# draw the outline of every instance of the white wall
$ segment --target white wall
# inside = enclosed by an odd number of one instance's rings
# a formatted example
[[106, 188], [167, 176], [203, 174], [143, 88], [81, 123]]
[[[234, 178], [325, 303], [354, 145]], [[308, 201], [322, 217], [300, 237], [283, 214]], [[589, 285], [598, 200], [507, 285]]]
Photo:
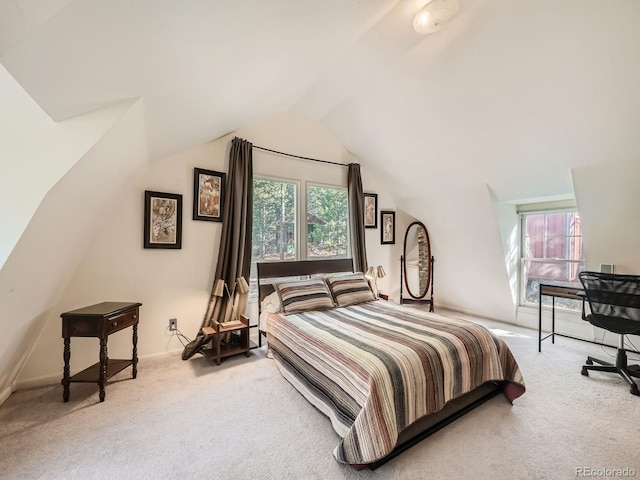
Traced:
[[403, 201], [402, 206], [408, 213], [424, 223], [427, 228], [434, 257], [434, 303], [438, 306], [514, 323], [516, 308], [512, 295], [510, 274], [504, 261], [507, 255], [503, 246], [501, 227], [505, 225], [504, 220], [498, 218], [494, 197], [486, 185], [478, 184], [472, 186], [433, 195], [428, 194]]
[[0, 64], [0, 103], [2, 110], [0, 117], [0, 162], [1, 166], [0, 187], [0, 269], [6, 260], [46, 194], [56, 183], [127, 111], [135, 101], [124, 102], [65, 121], [56, 123], [45, 113]]
[[[130, 107], [106, 133], [47, 193], [0, 272], [0, 327], [4, 333], [0, 336], [0, 403], [11, 393], [21, 370], [43, 330], [60, 340], [61, 329], [59, 315], [56, 305], [68, 282], [95, 235], [104, 228], [122, 194], [127, 188], [132, 177], [145, 168], [147, 159], [143, 103], [139, 101]], [[47, 353], [38, 361], [38, 351], [31, 356], [32, 362], [50, 362]], [[54, 369], [60, 364], [59, 360], [47, 367]]]
[[586, 262], [586, 269], [598, 271], [600, 263], [614, 263], [616, 273], [640, 274], [640, 162], [637, 158], [624, 161], [617, 161], [571, 169], [578, 208], [580, 213]]
[[516, 209], [516, 205], [512, 203], [499, 202], [492, 196], [494, 203], [497, 221], [501, 236], [505, 265], [509, 282], [509, 286], [513, 305], [517, 305], [518, 299], [518, 274], [520, 233], [518, 223], [518, 215]]
[[[167, 327], [169, 318], [177, 317], [179, 330], [192, 339], [200, 328], [209, 295], [218, 253], [221, 223], [192, 221], [193, 181], [193, 167], [227, 172], [230, 141], [234, 135], [247, 139], [255, 145], [309, 157], [347, 163], [355, 161], [339, 142], [320, 124], [297, 115], [287, 114], [245, 128], [209, 143], [197, 146], [150, 165], [131, 187], [113, 200], [93, 241], [59, 301], [53, 306], [33, 352], [19, 378], [19, 385], [24, 386], [59, 381], [62, 373], [62, 341], [60, 335], [60, 313], [101, 301], [130, 301], [141, 302], [138, 350], [140, 358], [183, 348], [177, 338], [169, 334]], [[183, 194], [183, 233], [182, 250], [144, 249], [142, 224], [144, 189]], [[347, 168], [308, 162], [254, 150], [254, 174], [306, 180], [316, 183], [346, 185]], [[392, 266], [395, 262], [394, 246], [380, 246], [379, 229], [367, 232], [369, 263], [375, 265], [382, 264], [392, 278], [380, 281], [382, 287], [396, 283], [397, 275]], [[96, 339], [74, 339], [72, 343], [71, 374], [97, 361], [98, 348]], [[129, 328], [109, 338], [109, 355], [113, 358], [130, 355], [131, 333]], [[379, 193], [380, 208], [394, 209], [395, 205], [391, 197], [367, 175], [367, 167], [362, 165], [364, 190]]]

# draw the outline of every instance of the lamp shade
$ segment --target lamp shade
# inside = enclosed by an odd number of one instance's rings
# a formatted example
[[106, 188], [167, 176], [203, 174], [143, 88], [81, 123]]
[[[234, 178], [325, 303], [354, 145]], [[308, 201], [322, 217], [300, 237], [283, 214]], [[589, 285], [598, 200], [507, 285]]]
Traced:
[[375, 276], [375, 272], [374, 267], [370, 266], [370, 268], [369, 266], [365, 275], [368, 277], [374, 278]]
[[224, 296], [225, 286], [225, 282], [221, 279], [217, 279], [214, 284], [213, 291], [213, 295], [217, 296], [218, 297], [222, 297]]
[[249, 286], [244, 277], [240, 277], [236, 279], [236, 292], [243, 294], [249, 292]]
[[438, 30], [455, 16], [459, 9], [458, 0], [430, 0], [416, 15], [414, 19], [413, 26], [415, 31], [421, 34], [429, 34], [437, 32]]
[[381, 265], [377, 267], [377, 277], [380, 278], [384, 278], [386, 275], [386, 273], [383, 267]]

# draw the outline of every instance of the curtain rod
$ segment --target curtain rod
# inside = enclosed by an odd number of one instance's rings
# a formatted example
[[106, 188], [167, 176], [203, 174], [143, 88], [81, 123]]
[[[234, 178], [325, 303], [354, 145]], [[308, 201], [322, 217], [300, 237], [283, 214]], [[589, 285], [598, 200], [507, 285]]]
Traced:
[[277, 154], [296, 158], [311, 161], [322, 163], [330, 164], [339, 166], [348, 167], [348, 164], [318, 159], [291, 154], [270, 149], [254, 145], [253, 144], [253, 148]]

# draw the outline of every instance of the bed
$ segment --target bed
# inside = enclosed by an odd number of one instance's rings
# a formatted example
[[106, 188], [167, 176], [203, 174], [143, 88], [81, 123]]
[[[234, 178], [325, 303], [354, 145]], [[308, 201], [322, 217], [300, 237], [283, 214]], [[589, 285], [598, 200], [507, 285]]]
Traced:
[[[281, 373], [307, 400], [328, 417], [341, 440], [333, 452], [335, 459], [357, 469], [376, 468], [466, 413], [502, 392], [511, 402], [525, 392], [523, 377], [508, 346], [483, 326], [374, 298], [362, 274], [352, 272], [351, 259], [313, 261], [258, 263], [258, 279], [260, 303], [260, 332], [266, 336], [270, 351]], [[324, 284], [331, 301], [323, 291]]]

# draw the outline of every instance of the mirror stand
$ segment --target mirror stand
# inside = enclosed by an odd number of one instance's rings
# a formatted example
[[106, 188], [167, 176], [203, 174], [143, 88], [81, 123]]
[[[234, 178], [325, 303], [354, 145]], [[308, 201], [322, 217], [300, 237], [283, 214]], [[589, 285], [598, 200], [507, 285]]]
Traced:
[[[430, 313], [434, 311], [433, 296], [433, 276], [434, 258], [431, 253], [431, 248], [428, 231], [423, 223], [419, 221], [414, 221], [408, 225], [405, 232], [403, 253], [400, 258], [401, 268], [400, 303], [428, 304]], [[407, 298], [403, 295], [406, 287]]]
[[[408, 288], [409, 297], [403, 297], [403, 288], [405, 281], [401, 273], [400, 286], [400, 304], [425, 304], [429, 305], [429, 311], [434, 313], [434, 302], [433, 298], [434, 294], [434, 283], [433, 279], [434, 269], [434, 257], [431, 255], [429, 262], [429, 274], [430, 282], [429, 291], [424, 293], [426, 294], [419, 298], [413, 296]], [[401, 267], [401, 272], [405, 272], [405, 260], [403, 255], [400, 258]], [[427, 298], [427, 293], [429, 293], [429, 298]]]

